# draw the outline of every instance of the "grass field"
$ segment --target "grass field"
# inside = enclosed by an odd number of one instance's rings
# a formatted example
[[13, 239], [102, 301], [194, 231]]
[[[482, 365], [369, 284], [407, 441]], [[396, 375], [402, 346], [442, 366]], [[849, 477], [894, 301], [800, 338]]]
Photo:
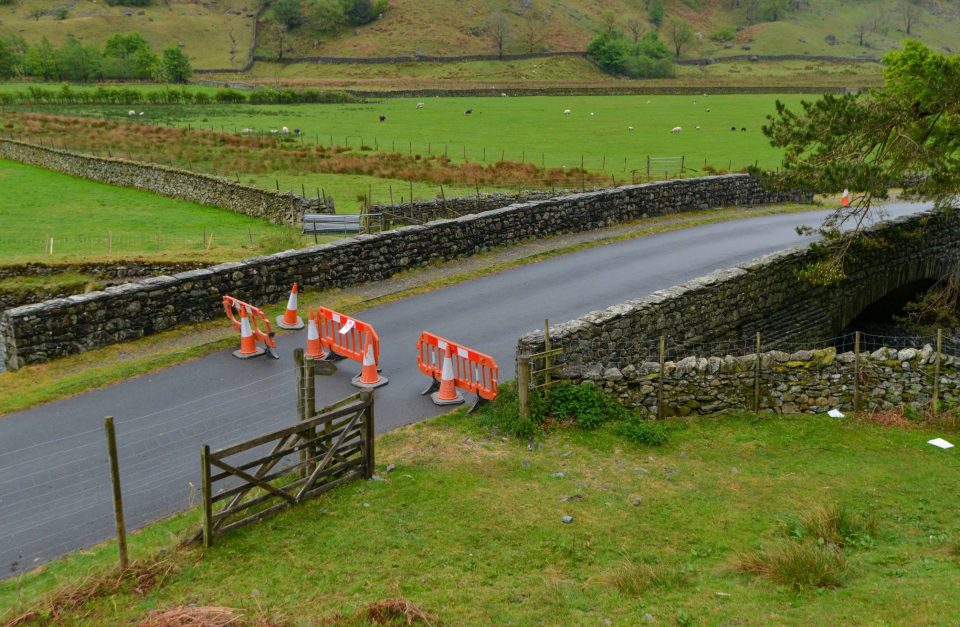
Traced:
[[[164, 197], [137, 190], [110, 186], [7, 161], [0, 160], [0, 261], [7, 263], [31, 261], [53, 262], [79, 260], [129, 258], [229, 260], [270, 252], [276, 244], [285, 249], [290, 241], [300, 242], [299, 234], [288, 229], [228, 211]], [[53, 239], [53, 255], [49, 250], [49, 237]]]
[[[951, 433], [927, 427], [887, 428], [870, 422], [814, 416], [731, 415], [670, 422], [668, 444], [657, 448], [631, 443], [609, 426], [590, 432], [571, 427], [551, 431], [536, 448], [477, 426], [477, 420], [460, 412], [380, 436], [377, 446], [379, 481], [354, 483], [283, 514], [232, 533], [206, 552], [194, 547], [160, 555], [158, 551], [197, 527], [196, 512], [163, 522], [132, 537], [132, 555], [155, 565], [138, 594], [130, 577], [121, 581], [115, 594], [97, 596], [74, 610], [64, 604], [79, 591], [63, 590], [58, 621], [67, 624], [131, 623], [144, 619], [150, 611], [187, 606], [226, 606], [247, 620], [284, 624], [313, 624], [338, 617], [345, 625], [379, 599], [405, 597], [446, 624], [595, 624], [636, 625], [648, 614], [660, 624], [947, 624], [960, 612], [960, 517], [948, 496], [960, 487], [957, 453], [926, 445], [928, 438]], [[90, 576], [110, 591], [118, 577], [106, 575], [116, 549], [106, 544], [0, 585], [0, 621], [32, 605], [45, 590]], [[846, 567], [831, 567], [838, 580], [829, 588], [783, 584], [738, 571], [749, 555], [794, 546], [839, 557]], [[839, 539], [819, 535], [807, 520], [840, 506], [850, 522]]]

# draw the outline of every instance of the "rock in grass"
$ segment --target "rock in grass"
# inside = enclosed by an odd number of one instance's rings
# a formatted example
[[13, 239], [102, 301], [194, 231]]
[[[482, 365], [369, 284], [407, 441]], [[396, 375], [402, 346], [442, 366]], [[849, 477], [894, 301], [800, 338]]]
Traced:
[[550, 475], [554, 478], [563, 478], [565, 475], [565, 473], [563, 472], [555, 472]]
[[385, 473], [390, 473], [395, 469], [395, 465], [391, 463], [387, 465], [385, 469]]
[[565, 524], [569, 524], [573, 522], [573, 517], [568, 515], [566, 515], [561, 518], [561, 522]]

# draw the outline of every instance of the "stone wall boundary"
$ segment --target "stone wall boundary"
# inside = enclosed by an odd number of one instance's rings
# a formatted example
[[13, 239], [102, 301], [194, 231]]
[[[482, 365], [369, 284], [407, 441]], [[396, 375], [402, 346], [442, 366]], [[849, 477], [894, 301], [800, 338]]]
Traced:
[[94, 156], [10, 139], [0, 139], [0, 158], [6, 159], [107, 184], [143, 190], [163, 196], [213, 206], [285, 226], [300, 226], [304, 213], [329, 213], [318, 199], [305, 199], [290, 193], [274, 192], [248, 186], [219, 177], [196, 173], [176, 168], [115, 158]]
[[384, 279], [398, 272], [434, 262], [481, 253], [497, 247], [555, 234], [592, 230], [645, 217], [665, 215], [692, 210], [782, 202], [810, 202], [811, 195], [801, 192], [769, 192], [749, 175], [740, 174], [648, 183], [521, 203], [466, 216], [374, 234], [364, 234], [330, 243], [111, 287], [101, 291], [14, 308], [0, 313], [0, 344], [5, 344], [5, 368], [12, 369], [159, 332], [181, 323], [209, 320], [222, 314], [222, 295], [229, 294], [258, 305], [282, 300], [295, 280], [304, 288], [323, 289], [348, 286]]

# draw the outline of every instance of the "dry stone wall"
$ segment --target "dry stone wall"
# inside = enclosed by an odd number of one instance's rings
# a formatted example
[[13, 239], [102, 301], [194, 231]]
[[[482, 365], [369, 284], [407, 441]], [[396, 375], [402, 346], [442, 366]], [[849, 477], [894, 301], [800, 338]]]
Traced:
[[180, 169], [113, 158], [98, 157], [6, 139], [0, 139], [0, 158], [7, 159], [108, 184], [145, 190], [163, 196], [196, 202], [225, 209], [278, 224], [290, 226], [301, 225], [303, 213], [332, 213], [316, 199], [307, 199], [291, 194], [258, 189], [213, 176], [199, 174]]
[[501, 246], [548, 235], [594, 229], [639, 218], [713, 207], [810, 200], [805, 193], [769, 193], [748, 175], [730, 175], [636, 185], [518, 204], [450, 220], [442, 220], [373, 235], [361, 235], [327, 244], [116, 286], [102, 291], [10, 309], [0, 314], [0, 345], [6, 367], [12, 369], [161, 331], [180, 323], [207, 320], [222, 314], [221, 297], [227, 293], [257, 305], [284, 299], [292, 282], [318, 289], [347, 286], [386, 278], [398, 272], [439, 260], [471, 255]]
[[[857, 361], [853, 352], [838, 353], [833, 348], [793, 352], [769, 351], [760, 354], [759, 389], [759, 410], [781, 413], [822, 413], [835, 408], [852, 412]], [[684, 416], [755, 408], [756, 353], [743, 356], [690, 357], [664, 363], [663, 376], [664, 416]], [[919, 348], [885, 348], [860, 354], [860, 408], [872, 412], [907, 405], [926, 406], [932, 399], [936, 353], [929, 344]], [[563, 379], [572, 384], [597, 385], [624, 405], [657, 416], [661, 372], [656, 361], [615, 368], [569, 366], [562, 374]], [[940, 398], [946, 406], [955, 406], [960, 400], [960, 358], [941, 354], [940, 377]]]

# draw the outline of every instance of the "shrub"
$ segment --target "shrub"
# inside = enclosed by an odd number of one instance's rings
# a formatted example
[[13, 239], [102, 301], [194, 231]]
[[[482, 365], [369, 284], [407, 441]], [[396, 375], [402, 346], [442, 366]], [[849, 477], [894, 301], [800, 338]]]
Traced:
[[617, 428], [618, 433], [631, 441], [651, 446], [661, 446], [667, 443], [669, 439], [666, 425], [661, 422], [645, 419], [637, 415], [631, 415], [628, 419], [624, 420]]
[[[513, 436], [526, 439], [533, 437], [542, 431], [539, 422], [533, 419], [523, 419], [519, 413], [519, 396], [515, 381], [508, 381], [500, 386], [498, 397], [493, 401], [482, 406], [476, 414], [478, 424], [487, 427], [495, 427], [500, 431]], [[536, 416], [542, 415], [542, 410], [538, 401], [534, 401], [535, 406], [532, 414]]]
[[215, 92], [214, 99], [217, 103], [230, 104], [245, 103], [247, 99], [246, 95], [239, 91], [231, 89], [222, 89]]
[[720, 42], [728, 42], [734, 40], [736, 37], [736, 30], [732, 27], [727, 26], [719, 29], [710, 36], [711, 39]]
[[777, 583], [795, 588], [835, 588], [843, 585], [847, 572], [847, 562], [842, 552], [834, 547], [809, 541], [785, 540], [765, 549], [737, 556], [736, 570], [744, 573], [767, 578]]
[[54, 15], [55, 19], [60, 20], [64, 20], [68, 17], [69, 13], [69, 7], [61, 5], [54, 10]]
[[547, 416], [560, 420], [573, 420], [577, 425], [592, 430], [608, 420], [619, 418], [625, 415], [626, 411], [607, 396], [597, 387], [590, 385], [572, 385], [564, 383], [552, 389], [544, 408]]

